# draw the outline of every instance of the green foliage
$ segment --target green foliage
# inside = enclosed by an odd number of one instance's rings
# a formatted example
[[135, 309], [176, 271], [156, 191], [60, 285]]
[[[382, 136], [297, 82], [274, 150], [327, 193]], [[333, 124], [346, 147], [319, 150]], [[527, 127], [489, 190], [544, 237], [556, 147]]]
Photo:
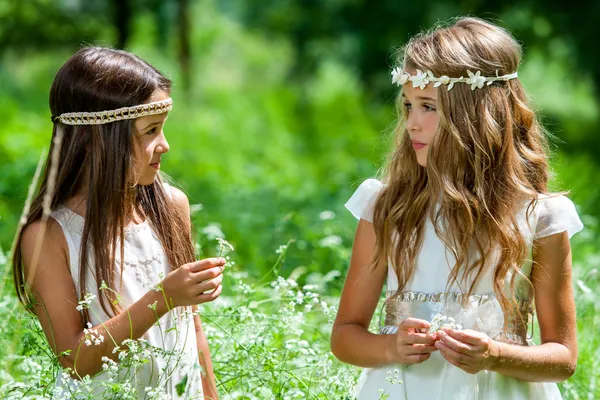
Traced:
[[[324, 280], [328, 285], [313, 291], [334, 305], [347, 268], [355, 222], [342, 206], [361, 180], [374, 175], [391, 145], [394, 120], [392, 92], [372, 90], [389, 84], [388, 50], [406, 37], [404, 30], [389, 32], [385, 22], [377, 19], [342, 29], [330, 15], [320, 40], [305, 38], [302, 52], [292, 34], [311, 24], [311, 8], [297, 21], [289, 11], [305, 7], [304, 2], [281, 2], [280, 8], [247, 8], [257, 14], [268, 11], [274, 15], [247, 15], [238, 2], [193, 2], [193, 74], [190, 87], [183, 87], [175, 52], [178, 43], [171, 39], [158, 51], [152, 39], [160, 35], [152, 13], [145, 11], [135, 15], [130, 48], [173, 78], [175, 105], [165, 129], [172, 150], [164, 158], [163, 169], [189, 194], [201, 255], [215, 254], [213, 243], [206, 232], [218, 227], [235, 246], [239, 267], [226, 280], [224, 298], [234, 299], [233, 305], [215, 304], [214, 313], [207, 320], [207, 333], [215, 347], [215, 366], [222, 390], [232, 392], [238, 384], [249, 391], [258, 380], [268, 379], [269, 389], [283, 391], [316, 389], [316, 377], [304, 374], [295, 360], [305, 347], [285, 348], [289, 340], [312, 342], [322, 357], [328, 357], [328, 318], [323, 312], [308, 311], [296, 338], [268, 317], [299, 311], [299, 303], [290, 311], [287, 293], [273, 299], [274, 288], [263, 285], [279, 276], [290, 277], [301, 286]], [[594, 151], [599, 135], [593, 134], [599, 120], [592, 77], [584, 71], [579, 79], [572, 79], [575, 60], [568, 37], [559, 36], [526, 50], [521, 77], [531, 91], [550, 130], [558, 135], [553, 165], [557, 178], [553, 183], [555, 190], [572, 190], [572, 197], [581, 209], [587, 229], [575, 239], [573, 250], [580, 354], [577, 374], [561, 387], [566, 398], [600, 397], [600, 390], [594, 385], [598, 374], [598, 330], [599, 243], [600, 190], [595, 182], [600, 171], [600, 160]], [[65, 39], [68, 46], [22, 53], [11, 50], [0, 56], [0, 248], [9, 249], [29, 184], [41, 151], [48, 148], [51, 130], [47, 100], [49, 87], [58, 68], [78, 45]], [[54, 371], [31, 327], [25, 328], [13, 296], [5, 293], [0, 306], [8, 307], [0, 324], [0, 381], [25, 380], [22, 360], [33, 359], [43, 371]], [[518, 31], [533, 28], [539, 37], [550, 38], [555, 26], [529, 9], [504, 11]], [[382, 1], [374, 9], [387, 11], [413, 26], [436, 18]], [[346, 15], [357, 23], [368, 10], [367, 2], [327, 2], [330, 11], [347, 7]], [[246, 329], [270, 334], [266, 343], [248, 345], [243, 334]], [[100, 32], [94, 39], [101, 42], [113, 36], [112, 30], [90, 26]], [[444, 3], [439, 11], [449, 16], [461, 11], [458, 6]], [[251, 20], [269, 21], [269, 31], [257, 30]], [[289, 242], [289, 250], [284, 258], [274, 250]], [[0, 23], [8, 13], [0, 0]], [[290, 28], [290, 33], [273, 35], [281, 26]], [[348, 385], [356, 371], [349, 368], [345, 380]], [[235, 297], [236, 289], [254, 291]], [[246, 364], [256, 368], [241, 375]], [[362, 61], [357, 61], [357, 49], [361, 49]], [[250, 314], [240, 317], [240, 310], [249, 310]], [[52, 375], [44, 375], [41, 388]], [[234, 19], [240, 16], [250, 27]], [[307, 62], [306, 51], [315, 56]], [[2, 264], [7, 276], [9, 266]]]

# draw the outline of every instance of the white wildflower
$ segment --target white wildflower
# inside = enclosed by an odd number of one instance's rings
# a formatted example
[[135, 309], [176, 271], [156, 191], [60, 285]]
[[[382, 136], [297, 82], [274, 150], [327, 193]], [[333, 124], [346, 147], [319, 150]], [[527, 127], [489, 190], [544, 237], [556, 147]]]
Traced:
[[88, 309], [91, 305], [92, 301], [97, 297], [91, 293], [87, 293], [84, 297], [84, 299], [78, 302], [78, 306], [76, 306], [76, 310], [78, 311], [82, 311], [84, 309]]
[[334, 247], [339, 245], [342, 243], [342, 239], [339, 236], [335, 235], [331, 235], [321, 239], [318, 243], [320, 247]]
[[221, 229], [219, 224], [215, 223], [211, 223], [202, 229], [202, 233], [208, 237], [209, 239], [224, 238], [225, 236], [222, 230]]
[[462, 330], [462, 326], [455, 321], [454, 318], [443, 315], [438, 313], [436, 314], [431, 322], [430, 328], [428, 332], [432, 334], [436, 332], [441, 329], [445, 329]]
[[330, 210], [323, 210], [319, 215], [319, 219], [324, 221], [327, 220], [331, 220], [335, 218], [336, 216], [335, 212], [334, 212]]
[[228, 253], [230, 251], [234, 251], [234, 247], [228, 242], [224, 239], [220, 237], [217, 237], [216, 240], [218, 241], [219, 247], [220, 255]]
[[203, 210], [203, 205], [199, 203], [195, 204], [191, 204], [190, 207], [190, 211], [192, 215], [198, 212]]

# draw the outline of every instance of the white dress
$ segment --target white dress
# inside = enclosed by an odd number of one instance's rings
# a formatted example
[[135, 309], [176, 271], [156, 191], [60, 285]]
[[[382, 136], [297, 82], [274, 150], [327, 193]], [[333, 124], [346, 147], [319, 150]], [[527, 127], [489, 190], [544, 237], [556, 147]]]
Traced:
[[[146, 387], [159, 388], [168, 399], [203, 399], [195, 328], [190, 308], [178, 308], [166, 314], [141, 337], [151, 346], [169, 351], [163, 356], [154, 356], [137, 371], [123, 372], [114, 380], [127, 381], [137, 389], [137, 399], [149, 398]], [[124, 263], [117, 259], [115, 286], [122, 299], [122, 309], [128, 308], [156, 285], [170, 271], [168, 260], [158, 239], [147, 221], [136, 225], [131, 225], [125, 229]], [[70, 270], [78, 295], [80, 286], [79, 271], [79, 260], [84, 218], [64, 206], [60, 206], [50, 214], [61, 226], [69, 248]], [[92, 267], [86, 278], [86, 290], [97, 297], [92, 301], [90, 311], [91, 325], [96, 326], [110, 318], [103, 310], [98, 300], [99, 296]], [[78, 384], [65, 374], [59, 374], [56, 384], [59, 391], [72, 392]], [[101, 372], [92, 378], [93, 395], [97, 398], [104, 398], [100, 384], [107, 381], [109, 375], [105, 372]], [[55, 398], [73, 398], [72, 394], [55, 395]], [[124, 265], [122, 288], [120, 280], [120, 265]], [[176, 385], [182, 383], [179, 388], [184, 393], [179, 397]], [[107, 336], [103, 340], [111, 340]]]
[[[492, 268], [487, 267], [466, 306], [460, 306], [464, 296], [457, 286], [446, 287], [449, 274], [454, 259], [434, 232], [433, 224], [429, 220], [425, 228], [422, 247], [417, 257], [414, 274], [398, 298], [386, 306], [385, 320], [380, 329], [380, 334], [396, 333], [398, 322], [409, 316], [432, 321], [434, 315], [440, 314], [454, 318], [462, 327], [484, 332], [494, 339], [522, 345], [533, 345], [523, 332], [527, 332], [526, 328], [509, 327], [509, 333], [503, 334], [504, 319], [500, 305], [494, 293], [492, 281]], [[423, 363], [410, 366], [393, 365], [364, 369], [358, 382], [356, 394], [358, 400], [372, 400], [387, 399], [391, 400], [482, 399], [490, 400], [561, 399], [561, 395], [555, 383], [537, 383], [521, 381], [495, 372], [485, 371], [472, 375], [465, 372], [446, 361], [437, 350]], [[569, 237], [583, 228], [572, 201], [563, 196], [541, 198], [527, 222], [524, 208], [518, 215], [519, 227], [526, 239], [530, 253], [533, 240], [567, 230]], [[372, 222], [373, 205], [383, 185], [375, 179], [369, 179], [363, 182], [346, 204], [354, 216]], [[522, 279], [516, 284], [516, 296], [523, 310], [529, 312], [533, 310], [532, 295]], [[387, 287], [387, 297], [396, 292], [399, 285], [391, 264], [388, 268]], [[531, 272], [531, 260], [523, 265], [522, 272], [528, 277]], [[394, 378], [402, 383], [393, 383]]]

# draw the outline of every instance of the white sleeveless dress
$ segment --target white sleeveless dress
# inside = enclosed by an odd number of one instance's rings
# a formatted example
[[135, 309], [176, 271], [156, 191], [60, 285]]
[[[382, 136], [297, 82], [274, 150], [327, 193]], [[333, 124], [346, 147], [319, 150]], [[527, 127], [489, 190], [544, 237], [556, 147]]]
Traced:
[[[409, 316], [430, 321], [438, 313], [455, 319], [462, 327], [484, 332], [494, 339], [520, 345], [533, 345], [527, 334], [527, 327], [510, 325], [507, 334], [503, 333], [504, 320], [502, 310], [493, 290], [492, 268], [488, 266], [465, 306], [460, 306], [464, 296], [457, 285], [446, 288], [450, 269], [455, 260], [435, 233], [432, 223], [428, 221], [425, 228], [423, 243], [417, 258], [414, 275], [398, 298], [385, 306], [385, 320], [380, 329], [380, 334], [391, 334], [397, 331], [396, 325]], [[495, 372], [483, 371], [473, 376], [448, 363], [437, 350], [425, 362], [411, 366], [393, 365], [377, 368], [365, 368], [359, 380], [356, 393], [358, 400], [431, 400], [444, 399], [469, 400], [482, 399], [489, 400], [562, 399], [561, 395], [555, 383], [524, 382]], [[569, 237], [583, 228], [572, 201], [563, 196], [541, 198], [527, 222], [525, 207], [517, 216], [520, 229], [527, 241], [530, 257], [533, 240], [567, 230]], [[369, 179], [363, 182], [346, 204], [346, 208], [357, 218], [372, 222], [374, 202], [383, 185], [375, 179]], [[517, 280], [516, 295], [522, 310], [529, 313], [533, 311], [532, 294], [523, 280]], [[387, 297], [395, 293], [398, 287], [397, 278], [390, 264], [388, 268], [387, 287]], [[532, 265], [530, 260], [521, 268], [524, 275], [530, 276]], [[394, 378], [402, 383], [394, 383]], [[491, 257], [490, 266], [495, 258]]]
[[[165, 315], [141, 337], [151, 346], [173, 352], [164, 356], [154, 356], [138, 370], [120, 374], [117, 378], [122, 382], [128, 381], [137, 391], [137, 399], [149, 399], [146, 387], [159, 388], [168, 399], [203, 399], [195, 328], [190, 307], [174, 309]], [[115, 281], [115, 289], [121, 295], [123, 309], [128, 308], [156, 285], [170, 270], [168, 260], [158, 239], [147, 221], [136, 225], [131, 225], [125, 229], [124, 262], [118, 259]], [[84, 218], [66, 207], [60, 206], [50, 214], [61, 226], [69, 248], [70, 270], [78, 295], [80, 286], [79, 269], [79, 260]], [[98, 300], [99, 296], [92, 268], [87, 275], [86, 290], [97, 297], [91, 302], [90, 313], [91, 322], [94, 327], [110, 318], [103, 310]], [[92, 378], [93, 396], [104, 399], [101, 382], [107, 382], [107, 372], [101, 372]], [[59, 374], [56, 384], [65, 393], [72, 392], [77, 385], [70, 377]], [[55, 395], [55, 398], [73, 398], [72, 395]], [[123, 278], [122, 285], [120, 281], [121, 265]], [[107, 336], [103, 340], [111, 340]], [[179, 387], [179, 397], [177, 387], [178, 383]]]

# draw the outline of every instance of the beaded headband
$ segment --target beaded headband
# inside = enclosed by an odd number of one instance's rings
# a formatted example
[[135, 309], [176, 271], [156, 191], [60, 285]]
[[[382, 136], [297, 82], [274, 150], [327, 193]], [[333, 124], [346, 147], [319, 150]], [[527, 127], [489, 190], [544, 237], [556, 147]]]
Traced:
[[440, 77], [435, 77], [431, 71], [423, 72], [417, 68], [417, 75], [411, 75], [400, 68], [401, 67], [397, 67], [392, 70], [392, 83], [400, 86], [410, 81], [413, 87], [418, 87], [423, 90], [429, 82], [434, 82], [434, 87], [436, 88], [443, 84], [448, 85], [447, 90], [450, 91], [453, 87], [455, 83], [466, 83], [471, 85], [471, 90], [475, 90], [475, 88], [481, 88], [485, 85], [489, 86], [496, 81], [507, 81], [518, 77], [517, 71], [506, 75], [498, 76], [498, 69], [495, 77], [488, 77], [482, 76], [480, 71], [473, 73], [467, 69], [468, 77], [452, 78], [445, 75]]
[[113, 110], [94, 112], [76, 112], [64, 113], [58, 116], [51, 117], [52, 123], [60, 122], [67, 125], [97, 125], [130, 119], [135, 119], [146, 116], [161, 114], [172, 110], [172, 106], [173, 102], [171, 98], [163, 100], [129, 107], [125, 107]]

